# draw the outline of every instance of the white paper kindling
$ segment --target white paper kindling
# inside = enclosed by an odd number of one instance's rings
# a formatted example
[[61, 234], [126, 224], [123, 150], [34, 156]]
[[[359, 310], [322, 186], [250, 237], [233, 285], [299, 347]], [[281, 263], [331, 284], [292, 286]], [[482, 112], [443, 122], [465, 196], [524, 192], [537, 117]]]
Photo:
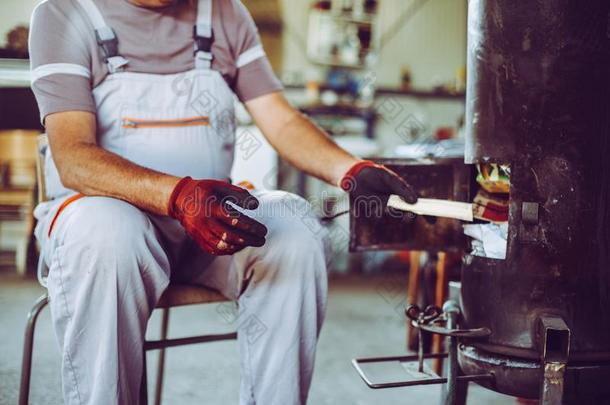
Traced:
[[472, 250], [471, 254], [477, 256], [498, 259], [505, 259], [507, 250], [508, 223], [504, 223], [502, 224], [480, 224], [464, 225], [464, 233], [473, 238], [471, 242]]

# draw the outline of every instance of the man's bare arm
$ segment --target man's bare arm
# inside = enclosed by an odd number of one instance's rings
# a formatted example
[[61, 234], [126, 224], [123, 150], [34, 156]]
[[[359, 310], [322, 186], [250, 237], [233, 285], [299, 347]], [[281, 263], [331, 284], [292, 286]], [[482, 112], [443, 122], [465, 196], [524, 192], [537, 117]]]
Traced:
[[98, 146], [96, 142], [96, 116], [90, 112], [72, 111], [53, 114], [46, 117], [45, 125], [53, 155], [63, 186], [89, 196], [106, 196], [120, 199], [153, 213], [166, 215], [169, 198], [179, 178], [160, 173], [137, 165]]
[[333, 185], [337, 185], [345, 173], [359, 160], [339, 147], [326, 133], [288, 103], [282, 93], [276, 92], [256, 98], [245, 103], [255, 122], [268, 140], [281, 156], [296, 167]]

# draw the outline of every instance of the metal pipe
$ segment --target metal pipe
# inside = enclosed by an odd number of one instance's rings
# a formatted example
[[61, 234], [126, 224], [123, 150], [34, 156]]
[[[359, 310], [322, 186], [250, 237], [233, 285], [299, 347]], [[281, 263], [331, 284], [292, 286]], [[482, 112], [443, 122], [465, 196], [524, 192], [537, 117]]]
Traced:
[[[454, 335], [449, 337], [448, 353], [447, 376], [447, 381], [445, 401], [444, 400], [445, 405], [455, 405], [457, 396], [458, 386], [457, 382], [459, 372], [457, 355], [458, 345], [458, 339]], [[447, 300], [443, 306], [443, 311], [445, 312], [447, 319], [446, 326], [449, 330], [457, 328], [457, 324], [460, 313], [459, 305], [454, 300]]]
[[[379, 357], [363, 358], [355, 359], [355, 361], [362, 364], [366, 363], [389, 362], [395, 361], [402, 362], [406, 362], [411, 361], [418, 360], [419, 356], [417, 355], [410, 355], [406, 356], [391, 356]], [[439, 359], [447, 357], [447, 353], [429, 353], [424, 355], [424, 359]]]
[[421, 328], [418, 328], [418, 372], [423, 373], [424, 371], [424, 347], [423, 336], [423, 332]]

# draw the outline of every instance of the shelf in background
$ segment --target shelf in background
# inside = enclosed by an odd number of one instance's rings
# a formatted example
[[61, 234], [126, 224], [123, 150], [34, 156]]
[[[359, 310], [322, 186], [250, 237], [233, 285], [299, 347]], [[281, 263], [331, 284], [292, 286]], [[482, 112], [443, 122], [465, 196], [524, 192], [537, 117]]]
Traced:
[[376, 90], [376, 94], [381, 96], [392, 95], [411, 97], [426, 99], [453, 100], [458, 100], [465, 101], [466, 93], [452, 93], [439, 91], [429, 90], [420, 90], [414, 89], [406, 90], [398, 88], [388, 88], [382, 87], [377, 89]]
[[368, 118], [374, 117], [378, 114], [374, 108], [363, 108], [347, 105], [339, 105], [329, 106], [318, 104], [314, 105], [303, 105], [298, 107], [302, 112], [311, 115], [335, 115]]
[[29, 88], [30, 84], [30, 67], [29, 60], [25, 59], [0, 59], [0, 87], [21, 88]]
[[[452, 93], [430, 90], [414, 89], [406, 90], [398, 88], [381, 87], [376, 89], [376, 96], [391, 96], [391, 95], [403, 97], [409, 97], [434, 100], [448, 100], [465, 101], [465, 93]], [[288, 90], [305, 90], [304, 85], [295, 85], [285, 84], [284, 87]], [[329, 86], [321, 85], [319, 91], [332, 90]]]

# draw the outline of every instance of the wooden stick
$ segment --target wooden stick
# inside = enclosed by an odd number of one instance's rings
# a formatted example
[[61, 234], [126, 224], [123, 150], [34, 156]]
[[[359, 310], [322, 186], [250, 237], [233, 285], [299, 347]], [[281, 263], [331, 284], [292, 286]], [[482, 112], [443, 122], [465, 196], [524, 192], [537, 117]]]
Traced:
[[451, 218], [471, 222], [473, 221], [472, 203], [467, 203], [454, 201], [433, 199], [421, 198], [414, 204], [408, 204], [400, 197], [396, 195], [391, 195], [388, 201], [388, 206], [399, 210], [412, 212], [418, 215], [426, 215], [430, 216]]

